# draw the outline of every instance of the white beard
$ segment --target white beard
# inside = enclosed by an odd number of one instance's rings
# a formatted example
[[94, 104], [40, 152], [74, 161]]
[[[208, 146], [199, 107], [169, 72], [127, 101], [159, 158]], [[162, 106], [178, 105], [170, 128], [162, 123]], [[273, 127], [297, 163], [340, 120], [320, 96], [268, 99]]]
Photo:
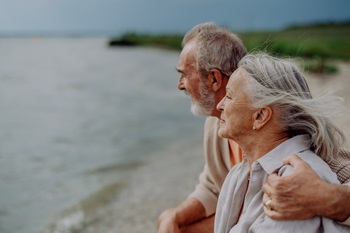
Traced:
[[200, 103], [196, 101], [192, 101], [191, 108], [191, 112], [196, 116], [210, 116], [212, 111], [212, 109], [208, 109], [200, 105]]
[[201, 100], [195, 100], [192, 98], [191, 112], [195, 115], [198, 116], [210, 116], [212, 113], [215, 107], [215, 93], [207, 89], [206, 88], [202, 82], [199, 87], [200, 99]]

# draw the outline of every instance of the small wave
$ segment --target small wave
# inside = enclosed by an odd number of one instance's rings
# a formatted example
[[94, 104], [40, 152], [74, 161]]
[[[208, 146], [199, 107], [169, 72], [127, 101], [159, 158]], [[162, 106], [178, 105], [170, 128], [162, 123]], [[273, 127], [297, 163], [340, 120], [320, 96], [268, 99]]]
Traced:
[[47, 230], [49, 231], [43, 231], [46, 233], [72, 233], [80, 230], [84, 227], [84, 223], [85, 215], [84, 211], [77, 209], [76, 211], [68, 214], [60, 219]]
[[127, 162], [120, 162], [117, 164], [113, 164], [109, 166], [101, 167], [97, 168], [93, 170], [88, 171], [87, 174], [90, 175], [103, 173], [107, 173], [121, 171], [134, 169], [139, 167], [144, 163], [142, 163], [139, 161], [129, 161]]
[[98, 220], [99, 217], [98, 212], [104, 207], [115, 197], [117, 192], [126, 185], [123, 183], [116, 183], [107, 186], [83, 200], [78, 204], [64, 211], [55, 218], [54, 221], [41, 233], [74, 233], [79, 232], [89, 225]]

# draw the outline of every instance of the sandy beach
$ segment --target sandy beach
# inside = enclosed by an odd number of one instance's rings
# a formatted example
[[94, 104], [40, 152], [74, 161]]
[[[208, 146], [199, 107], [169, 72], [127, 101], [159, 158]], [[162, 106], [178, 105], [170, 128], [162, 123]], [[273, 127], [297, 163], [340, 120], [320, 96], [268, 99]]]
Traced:
[[[107, 208], [103, 210], [102, 218], [86, 227], [83, 232], [103, 232], [114, 233], [118, 232], [149, 233], [156, 232], [157, 226], [157, 219], [159, 215], [164, 209], [175, 206], [185, 199], [189, 193], [193, 190], [203, 166], [204, 162], [201, 142], [202, 132], [197, 133], [201, 135], [195, 144], [178, 144], [174, 143], [162, 151], [162, 156], [157, 155], [153, 156], [142, 166], [141, 166], [128, 176], [125, 188], [120, 191]], [[311, 90], [314, 95], [324, 93], [325, 91], [336, 90], [336, 94], [344, 98], [346, 107], [350, 110], [350, 94], [349, 90], [350, 84], [350, 63], [342, 62], [336, 62], [339, 69], [338, 74], [306, 74]], [[350, 121], [347, 117], [348, 114], [344, 114], [344, 116], [335, 120], [335, 124], [341, 127], [349, 140], [350, 138]], [[178, 150], [178, 154], [175, 156], [167, 154], [167, 149]], [[349, 143], [345, 146], [349, 148]]]
[[[126, 177], [126, 182], [125, 186], [117, 195], [106, 208], [101, 209], [100, 219], [85, 228], [82, 232], [91, 233], [102, 232], [115, 233], [119, 232], [148, 233], [156, 232], [157, 226], [157, 218], [162, 211], [168, 208], [173, 207], [180, 203], [191, 193], [197, 181], [198, 176], [204, 165], [204, 159], [202, 155], [202, 147], [199, 139], [195, 144], [186, 143], [169, 145], [164, 151], [158, 152], [163, 155], [156, 154], [142, 166]], [[167, 155], [168, 150], [178, 150], [176, 157]]]

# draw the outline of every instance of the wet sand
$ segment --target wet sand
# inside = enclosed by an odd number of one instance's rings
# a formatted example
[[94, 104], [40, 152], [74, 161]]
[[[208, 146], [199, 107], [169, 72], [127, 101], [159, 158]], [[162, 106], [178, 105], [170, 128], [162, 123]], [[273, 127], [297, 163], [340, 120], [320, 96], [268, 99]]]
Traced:
[[[149, 233], [156, 232], [157, 228], [157, 218], [162, 211], [170, 207], [173, 207], [180, 203], [191, 193], [194, 188], [204, 164], [201, 142], [198, 139], [196, 143], [175, 144], [171, 145], [162, 152], [156, 154], [142, 166], [134, 172], [126, 177], [125, 187], [116, 196], [107, 207], [99, 210], [99, 219], [87, 226], [82, 232], [94, 233], [99, 232], [117, 233], [121, 232], [144, 233]], [[168, 154], [169, 150], [173, 154]]]

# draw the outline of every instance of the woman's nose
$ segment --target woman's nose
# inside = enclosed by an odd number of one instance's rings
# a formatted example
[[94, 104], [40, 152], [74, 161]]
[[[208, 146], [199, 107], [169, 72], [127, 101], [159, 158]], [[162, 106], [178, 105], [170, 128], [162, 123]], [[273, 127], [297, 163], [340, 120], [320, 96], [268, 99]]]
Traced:
[[225, 96], [217, 105], [216, 107], [218, 111], [223, 111], [223, 103]]

